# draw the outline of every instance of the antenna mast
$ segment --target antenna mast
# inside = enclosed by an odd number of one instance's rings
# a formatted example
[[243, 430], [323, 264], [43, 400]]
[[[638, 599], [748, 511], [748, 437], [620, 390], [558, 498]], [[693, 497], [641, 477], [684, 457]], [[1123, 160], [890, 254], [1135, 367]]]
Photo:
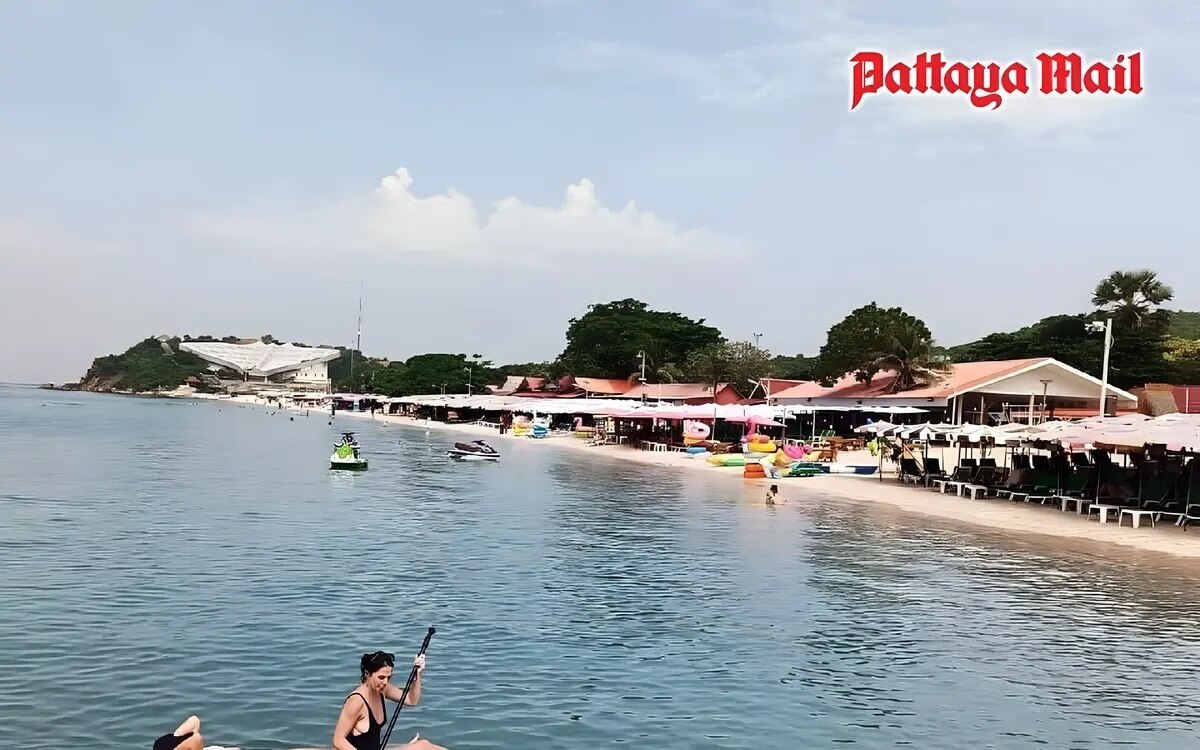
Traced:
[[363, 282], [364, 281], [360, 280], [360, 293], [358, 303], [358, 312], [355, 349], [351, 352], [350, 365], [350, 378], [353, 379], [354, 367], [354, 361], [355, 351], [361, 351], [361, 345], [362, 311]]

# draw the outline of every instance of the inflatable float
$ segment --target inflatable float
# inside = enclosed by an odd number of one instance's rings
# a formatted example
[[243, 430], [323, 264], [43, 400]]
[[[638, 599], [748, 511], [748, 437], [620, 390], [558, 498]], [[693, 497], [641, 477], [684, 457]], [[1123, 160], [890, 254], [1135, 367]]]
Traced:
[[707, 458], [708, 462], [716, 466], [739, 467], [743, 467], [746, 462], [746, 457], [741, 454], [713, 454]]

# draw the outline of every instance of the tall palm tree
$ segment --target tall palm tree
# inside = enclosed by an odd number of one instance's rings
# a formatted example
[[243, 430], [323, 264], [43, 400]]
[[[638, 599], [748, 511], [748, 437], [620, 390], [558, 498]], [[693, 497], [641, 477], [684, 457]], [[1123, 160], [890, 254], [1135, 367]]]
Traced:
[[932, 339], [913, 325], [901, 324], [893, 333], [890, 340], [883, 351], [874, 353], [863, 369], [870, 375], [886, 369], [894, 372], [895, 376], [885, 389], [885, 393], [894, 394], [913, 389], [936, 380], [950, 369], [943, 356], [939, 355]]
[[1140, 327], [1155, 311], [1157, 307], [1173, 298], [1173, 289], [1159, 280], [1155, 272], [1147, 269], [1129, 271], [1113, 271], [1094, 288], [1092, 301], [1094, 305], [1111, 313], [1117, 322], [1133, 328]]

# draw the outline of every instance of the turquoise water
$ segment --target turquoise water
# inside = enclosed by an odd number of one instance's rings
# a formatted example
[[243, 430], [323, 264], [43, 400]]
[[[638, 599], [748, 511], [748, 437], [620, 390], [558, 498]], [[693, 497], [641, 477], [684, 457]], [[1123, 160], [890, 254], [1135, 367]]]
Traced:
[[[455, 750], [467, 748], [756, 748], [1176, 748], [1196, 746], [1200, 605], [1197, 578], [1146, 559], [1058, 553], [816, 494], [772, 510], [739, 483], [592, 457], [542, 444], [502, 442], [500, 464], [455, 464], [441, 454], [457, 435], [341, 418], [274, 415], [249, 407], [0, 388], [0, 680], [0, 748], [138, 748], [194, 711], [203, 717], [210, 742], [266, 750], [328, 743], [341, 698], [356, 684], [358, 655], [378, 648], [413, 654], [429, 624], [435, 625], [423, 704], [402, 716], [395, 737], [406, 740], [416, 731]], [[326, 459], [341, 425], [353, 425], [372, 460], [371, 471], [359, 475], [328, 473]]]

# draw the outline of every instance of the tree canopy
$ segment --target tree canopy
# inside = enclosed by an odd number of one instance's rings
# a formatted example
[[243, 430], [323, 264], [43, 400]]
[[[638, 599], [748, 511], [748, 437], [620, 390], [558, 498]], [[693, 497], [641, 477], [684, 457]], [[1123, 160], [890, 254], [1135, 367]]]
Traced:
[[772, 357], [769, 351], [760, 349], [750, 342], [723, 342], [690, 352], [681, 369], [682, 380], [710, 384], [725, 382], [732, 384], [740, 393], [748, 393], [751, 388], [749, 381], [756, 381], [769, 375]]
[[1120, 388], [1136, 387], [1149, 382], [1170, 382], [1184, 377], [1187, 362], [1169, 359], [1168, 334], [1172, 324], [1172, 313], [1156, 306], [1170, 297], [1170, 289], [1159, 282], [1152, 271], [1118, 272], [1109, 275], [1097, 285], [1092, 301], [1100, 309], [1086, 314], [1052, 316], [1013, 332], [992, 334], [977, 341], [951, 348], [950, 353], [955, 362], [985, 360], [1050, 357], [1097, 377], [1102, 374], [1104, 335], [1088, 331], [1088, 323], [1101, 321], [1110, 315], [1113, 320], [1113, 339], [1110, 356], [1109, 382]]
[[641, 359], [638, 352], [645, 352], [648, 381], [655, 373], [672, 371], [668, 366], [678, 368], [690, 353], [720, 343], [724, 340], [719, 330], [706, 324], [704, 319], [694, 320], [678, 313], [652, 310], [644, 302], [629, 298], [619, 301], [590, 305], [587, 314], [570, 320], [566, 334], [567, 346], [558, 358], [558, 365], [566, 372], [602, 377], [623, 378], [640, 371]]
[[880, 357], [894, 348], [894, 342], [901, 337], [912, 337], [932, 343], [932, 335], [924, 322], [899, 308], [881, 308], [874, 302], [856, 309], [828, 330], [826, 343], [818, 355], [819, 362], [815, 375], [828, 386], [846, 374], [853, 373], [859, 381], [868, 382], [881, 368]]
[[83, 378], [83, 382], [102, 382], [112, 389], [140, 392], [176, 388], [190, 376], [198, 376], [207, 372], [208, 364], [197, 356], [178, 350], [180, 339], [176, 338], [161, 341], [156, 337], [148, 337], [120, 354], [97, 357]]
[[1093, 290], [1092, 305], [1113, 316], [1115, 322], [1128, 329], [1140, 329], [1158, 313], [1161, 305], [1173, 298], [1173, 290], [1158, 279], [1157, 273], [1146, 268], [1129, 271], [1114, 271], [1099, 282]]

